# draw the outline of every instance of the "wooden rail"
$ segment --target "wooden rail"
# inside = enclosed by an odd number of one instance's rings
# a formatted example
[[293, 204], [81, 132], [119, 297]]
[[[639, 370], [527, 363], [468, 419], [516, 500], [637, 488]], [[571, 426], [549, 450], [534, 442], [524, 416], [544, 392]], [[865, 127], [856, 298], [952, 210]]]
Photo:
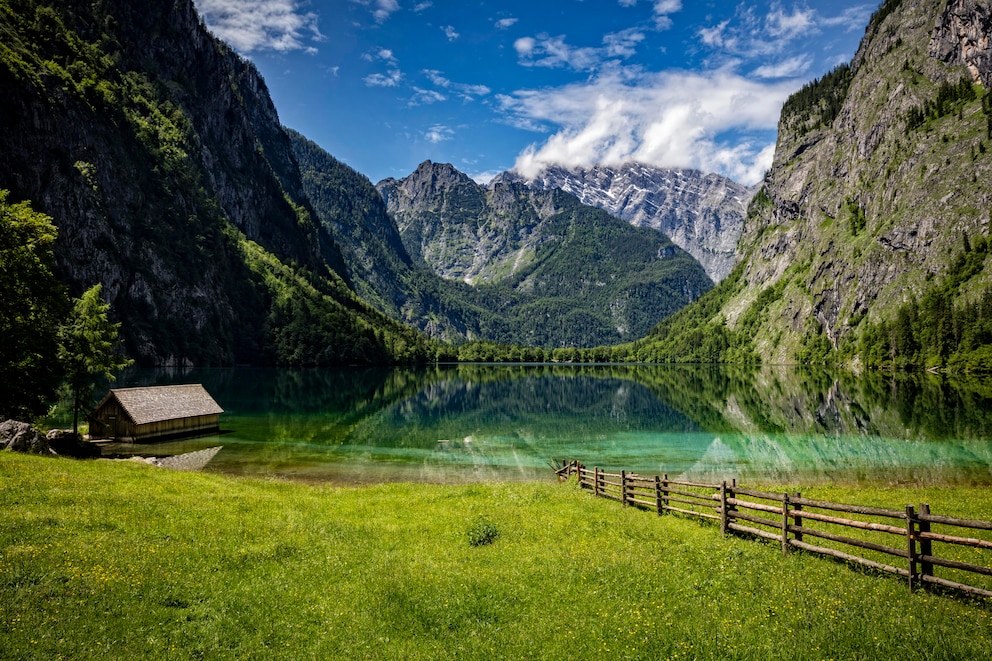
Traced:
[[[992, 599], [992, 580], [981, 580], [992, 575], [992, 523], [931, 514], [928, 503], [897, 510], [829, 502], [805, 498], [798, 493], [774, 493], [737, 486], [736, 481], [711, 484], [669, 479], [668, 475], [643, 476], [625, 471], [609, 473], [597, 467], [590, 470], [577, 461], [563, 461], [552, 464], [558, 477], [566, 480], [574, 474], [581, 488], [590, 490], [594, 495], [618, 501], [624, 505], [655, 511], [658, 515], [673, 513], [719, 522], [722, 534], [736, 533], [778, 542], [784, 554], [795, 548], [827, 556], [905, 578], [911, 591], [921, 587], [937, 586]], [[942, 576], [936, 576], [936, 567], [942, 568]]]

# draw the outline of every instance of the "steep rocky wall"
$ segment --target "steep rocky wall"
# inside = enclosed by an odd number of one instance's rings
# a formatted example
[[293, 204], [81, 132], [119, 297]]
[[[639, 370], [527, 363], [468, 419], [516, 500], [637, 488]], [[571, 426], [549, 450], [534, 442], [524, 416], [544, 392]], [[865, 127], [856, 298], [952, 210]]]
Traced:
[[85, 5], [63, 1], [26, 3], [23, 15], [11, 17], [7, 33], [27, 63], [26, 67], [0, 66], [0, 187], [12, 190], [12, 200], [27, 199], [54, 219], [60, 231], [56, 250], [57, 270], [74, 295], [99, 281], [121, 320], [128, 353], [145, 363], [224, 363], [262, 359], [257, 353], [266, 313], [265, 292], [247, 268], [228, 227], [234, 227], [284, 261], [317, 270], [341, 265], [335, 246], [312, 219], [290, 146], [258, 71], [207, 32], [189, 0], [163, 2], [110, 0]]
[[[954, 111], [914, 128], [908, 122], [909, 113], [936, 98], [940, 84], [954, 83], [976, 71], [982, 79], [984, 51], [961, 45], [986, 43], [988, 37], [964, 26], [984, 26], [988, 9], [965, 1], [906, 0], [892, 3], [881, 21], [873, 21], [851, 66], [851, 81], [838, 115], [823, 122], [826, 105], [782, 116], [774, 162], [752, 207], [741, 242], [746, 286], [723, 310], [732, 326], [764, 289], [778, 284], [783, 294], [766, 309], [761, 331], [755, 339], [759, 353], [769, 362], [791, 362], [804, 335], [822, 332], [836, 345], [866, 320], [886, 318], [896, 307], [919, 296], [932, 280], [945, 272], [952, 257], [961, 249], [964, 237], [988, 233], [992, 192], [987, 185], [992, 171], [985, 117], [979, 100], [959, 104]], [[979, 277], [974, 284], [979, 287], [988, 280]]]

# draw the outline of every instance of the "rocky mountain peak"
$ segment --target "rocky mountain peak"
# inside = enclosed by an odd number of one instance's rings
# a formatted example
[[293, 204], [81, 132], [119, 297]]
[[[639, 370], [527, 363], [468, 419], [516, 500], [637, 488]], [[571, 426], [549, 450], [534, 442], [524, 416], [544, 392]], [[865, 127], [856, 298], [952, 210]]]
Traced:
[[526, 180], [517, 173], [509, 172], [499, 175], [490, 185], [508, 182], [525, 182], [528, 186], [542, 190], [560, 189], [577, 197], [581, 202], [601, 209], [636, 226], [653, 228], [664, 233], [676, 244], [696, 258], [715, 282], [724, 279], [735, 263], [737, 243], [741, 235], [747, 206], [755, 191], [719, 175], [703, 173], [697, 170], [661, 168], [641, 163], [628, 163], [616, 167], [602, 166], [568, 168], [557, 166], [548, 167], [532, 180]]

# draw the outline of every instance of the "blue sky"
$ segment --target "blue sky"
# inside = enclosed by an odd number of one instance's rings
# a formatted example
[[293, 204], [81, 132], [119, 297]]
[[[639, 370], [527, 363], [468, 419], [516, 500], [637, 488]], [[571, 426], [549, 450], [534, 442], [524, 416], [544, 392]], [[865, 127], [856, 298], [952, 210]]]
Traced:
[[532, 177], [545, 165], [587, 166], [636, 160], [664, 167], [692, 167], [725, 175], [745, 184], [757, 183], [771, 162], [780, 107], [790, 93], [853, 56], [877, 1], [846, 0], [767, 1], [742, 3], [680, 0], [499, 0], [194, 0], [210, 30], [256, 64], [265, 79], [283, 124], [297, 130], [374, 181], [408, 175], [423, 161], [447, 162], [481, 181], [510, 168]]

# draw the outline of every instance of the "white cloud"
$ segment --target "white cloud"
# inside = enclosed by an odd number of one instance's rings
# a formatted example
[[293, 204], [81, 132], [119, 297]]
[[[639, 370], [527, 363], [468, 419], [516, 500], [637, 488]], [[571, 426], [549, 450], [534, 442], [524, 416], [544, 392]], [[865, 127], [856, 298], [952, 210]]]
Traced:
[[453, 82], [446, 78], [441, 71], [427, 69], [422, 72], [435, 86], [452, 91], [466, 101], [471, 101], [478, 97], [487, 95], [491, 93], [491, 89], [485, 85], [479, 84], [466, 84]]
[[811, 65], [811, 61], [808, 55], [799, 55], [781, 61], [760, 66], [751, 73], [752, 77], [767, 79], [771, 79], [794, 78], [807, 73]]
[[443, 94], [435, 90], [429, 90], [414, 86], [414, 95], [410, 100], [409, 105], [413, 106], [433, 104], [433, 103], [446, 101], [447, 97]]
[[631, 7], [636, 5], [637, 1], [638, 0], [618, 0], [618, 4], [623, 7]]
[[514, 47], [519, 57], [529, 57], [533, 53], [536, 46], [536, 40], [531, 37], [521, 37], [514, 42]]
[[519, 18], [505, 18], [496, 21], [494, 26], [498, 29], [506, 29], [512, 26], [518, 22]]
[[317, 14], [303, 11], [302, 7], [305, 3], [294, 0], [196, 0], [196, 7], [211, 32], [243, 54], [268, 50], [283, 52], [298, 50], [316, 53], [316, 48], [307, 44], [307, 40], [320, 41], [324, 38], [319, 31]]
[[418, 13], [427, 9], [433, 6], [433, 2], [427, 1], [418, 3], [413, 9], [413, 11]]
[[460, 36], [453, 26], [448, 25], [441, 28], [446, 35], [449, 41], [454, 41]]
[[423, 136], [425, 140], [433, 144], [437, 144], [452, 139], [454, 132], [453, 130], [446, 126], [440, 125], [434, 125], [424, 132]]
[[497, 175], [501, 174], [503, 170], [490, 170], [488, 171], [480, 172], [469, 175], [475, 182], [483, 186], [488, 185]]
[[793, 9], [791, 14], [787, 14], [779, 5], [775, 5], [767, 17], [767, 33], [773, 37], [791, 40], [804, 34], [814, 27], [815, 19], [815, 11], [810, 9], [801, 10]]
[[381, 23], [385, 21], [394, 13], [400, 9], [398, 0], [350, 0], [360, 5], [372, 8], [372, 14], [377, 23]]
[[572, 167], [597, 164], [618, 165], [632, 160], [664, 167], [693, 167], [709, 172], [719, 172], [746, 184], [756, 183], [768, 167], [774, 148], [774, 133], [782, 103], [796, 87], [795, 82], [769, 84], [750, 80], [730, 71], [634, 73], [616, 68], [591, 80], [554, 89], [522, 90], [497, 98], [512, 124], [557, 127], [557, 131], [541, 145], [532, 144], [519, 155], [513, 169], [530, 178], [552, 163]]
[[396, 87], [401, 81], [404, 75], [398, 70], [391, 70], [384, 74], [378, 73], [367, 75], [363, 79], [367, 86], [374, 87]]
[[625, 59], [634, 55], [637, 47], [645, 38], [644, 33], [636, 28], [632, 28], [603, 36], [603, 47], [574, 47], [566, 43], [564, 35], [552, 36], [541, 34], [536, 37], [523, 37], [515, 41], [514, 46], [519, 58], [519, 64], [530, 67], [569, 68], [579, 71], [593, 71], [599, 69], [611, 59]]
[[682, 4], [681, 0], [656, 0], [653, 8], [655, 19], [656, 28], [660, 30], [666, 30], [671, 28], [673, 24], [670, 14], [678, 12], [682, 10]]
[[636, 28], [632, 28], [615, 33], [608, 34], [603, 39], [607, 55], [611, 57], [629, 58], [635, 54], [636, 46], [645, 39], [645, 34]]

